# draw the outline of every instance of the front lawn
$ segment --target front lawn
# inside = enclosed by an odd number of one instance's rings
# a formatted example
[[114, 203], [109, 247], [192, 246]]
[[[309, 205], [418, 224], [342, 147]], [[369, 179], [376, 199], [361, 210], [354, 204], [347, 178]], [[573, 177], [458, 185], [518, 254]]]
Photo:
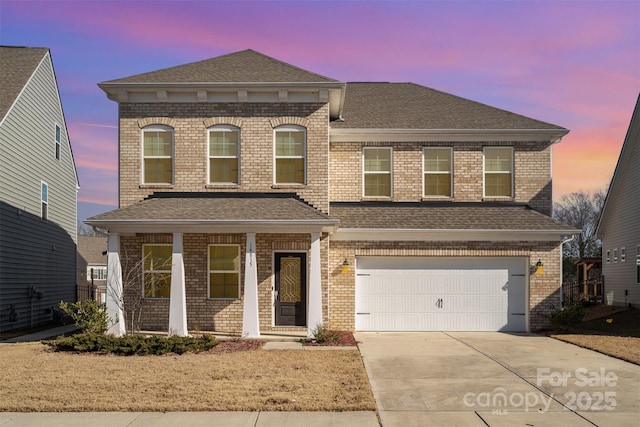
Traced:
[[550, 334], [551, 337], [587, 348], [624, 360], [640, 365], [640, 313], [638, 309], [625, 309], [621, 311], [619, 307], [603, 306], [587, 307], [587, 315], [584, 321], [572, 326], [569, 330]]
[[242, 341], [226, 343], [222, 342], [210, 351], [193, 354], [154, 356], [123, 356], [53, 352], [45, 345], [38, 343], [0, 345], [0, 366], [4, 366], [0, 391], [0, 411], [286, 411], [326, 411], [377, 410], [359, 351], [327, 351], [274, 350], [252, 349], [241, 345]]

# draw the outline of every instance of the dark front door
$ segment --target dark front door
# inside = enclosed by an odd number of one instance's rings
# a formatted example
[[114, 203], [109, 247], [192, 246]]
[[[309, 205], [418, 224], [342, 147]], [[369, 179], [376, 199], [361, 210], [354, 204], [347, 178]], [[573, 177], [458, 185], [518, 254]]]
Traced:
[[278, 326], [306, 326], [306, 253], [275, 253], [275, 324]]

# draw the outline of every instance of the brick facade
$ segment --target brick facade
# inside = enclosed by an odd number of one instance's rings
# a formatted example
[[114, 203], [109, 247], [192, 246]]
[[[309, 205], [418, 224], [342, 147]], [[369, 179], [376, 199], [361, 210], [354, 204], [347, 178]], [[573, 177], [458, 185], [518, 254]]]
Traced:
[[[279, 104], [259, 103], [121, 103], [120, 108], [120, 170], [119, 191], [121, 208], [136, 203], [155, 191], [204, 192], [232, 191], [239, 192], [296, 192], [309, 203], [324, 212], [328, 212], [328, 166], [329, 160], [328, 137], [329, 104], [313, 103], [283, 103]], [[239, 185], [208, 185], [207, 169], [207, 128], [216, 124], [230, 124], [240, 128], [241, 136], [240, 149], [241, 175]], [[307, 130], [307, 153], [306, 157], [307, 185], [273, 185], [274, 127], [287, 124], [303, 125]], [[174, 128], [174, 184], [142, 184], [142, 129], [146, 126], [159, 124]]]
[[[185, 270], [185, 281], [188, 329], [192, 330], [225, 332], [240, 335], [242, 331], [243, 305], [243, 280], [245, 264], [246, 234], [183, 234], [183, 258]], [[142, 289], [141, 272], [139, 268], [142, 257], [142, 245], [151, 243], [162, 244], [172, 243], [172, 236], [168, 234], [139, 234], [135, 236], [123, 236], [121, 240], [121, 250], [124, 275], [125, 298], [130, 307], [136, 303], [141, 302], [142, 320], [140, 326], [142, 330], [167, 330], [169, 318], [169, 299], [140, 299]], [[259, 321], [261, 331], [286, 330], [298, 330], [302, 328], [274, 326], [273, 297], [274, 275], [274, 252], [305, 252], [309, 255], [311, 239], [309, 234], [256, 234], [256, 252], [258, 283]], [[208, 299], [208, 248], [209, 244], [240, 244], [241, 261], [240, 274], [241, 297], [237, 299]], [[323, 305], [323, 318], [328, 319], [328, 287], [327, 258], [328, 240], [326, 235], [321, 240], [321, 266]], [[130, 317], [126, 325], [130, 325]]]
[[514, 182], [515, 194], [511, 201], [527, 203], [533, 208], [547, 215], [551, 215], [551, 148], [548, 142], [521, 142], [515, 143], [493, 142], [462, 142], [446, 143], [432, 142], [392, 143], [332, 142], [330, 146], [330, 187], [331, 201], [358, 201], [363, 199], [362, 169], [362, 147], [393, 147], [393, 182], [392, 201], [422, 201], [422, 174], [423, 168], [422, 149], [426, 147], [453, 147], [453, 197], [439, 199], [429, 198], [424, 200], [445, 200], [457, 202], [478, 202], [490, 199], [483, 199], [483, 147], [509, 146], [514, 148]]

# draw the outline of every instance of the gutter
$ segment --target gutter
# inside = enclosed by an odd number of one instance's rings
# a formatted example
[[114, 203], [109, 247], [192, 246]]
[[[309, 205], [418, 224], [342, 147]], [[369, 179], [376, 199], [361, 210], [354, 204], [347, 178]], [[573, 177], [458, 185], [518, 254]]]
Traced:
[[561, 245], [560, 258], [560, 308], [564, 307], [563, 306], [563, 247], [565, 243], [569, 243], [575, 239], [575, 234], [570, 237], [562, 241], [560, 247]]

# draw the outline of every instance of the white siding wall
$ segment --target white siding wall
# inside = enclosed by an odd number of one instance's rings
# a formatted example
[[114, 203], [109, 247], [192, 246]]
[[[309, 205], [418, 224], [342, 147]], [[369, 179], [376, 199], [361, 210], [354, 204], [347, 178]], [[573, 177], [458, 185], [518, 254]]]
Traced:
[[[603, 255], [608, 249], [611, 254], [610, 262], [606, 263], [606, 256], [603, 257], [603, 274], [605, 278], [605, 300], [616, 305], [625, 305], [631, 303], [640, 307], [640, 286], [637, 282], [636, 271], [636, 246], [640, 244], [640, 122], [640, 117], [634, 117], [627, 138], [624, 155], [630, 157], [618, 163], [625, 166], [616, 172], [615, 188], [611, 189], [607, 203], [606, 214], [601, 225], [600, 233], [603, 237]], [[620, 262], [620, 251], [621, 247], [626, 247], [626, 262]], [[614, 263], [613, 252], [617, 247], [618, 261]], [[629, 292], [625, 297], [625, 290]]]

